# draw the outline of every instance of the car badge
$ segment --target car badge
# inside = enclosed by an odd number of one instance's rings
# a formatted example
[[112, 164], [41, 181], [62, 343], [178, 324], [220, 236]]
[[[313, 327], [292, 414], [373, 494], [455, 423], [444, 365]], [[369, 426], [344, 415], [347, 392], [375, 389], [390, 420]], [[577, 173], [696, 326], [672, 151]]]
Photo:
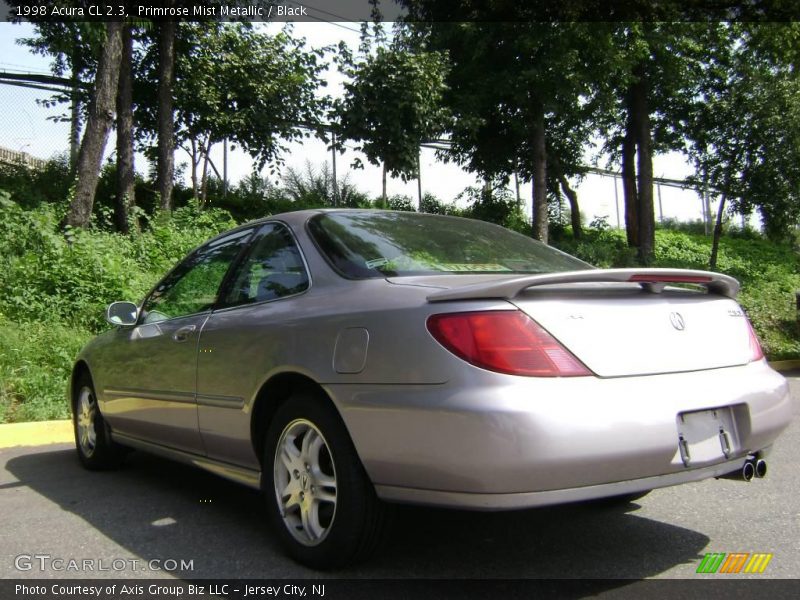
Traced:
[[671, 312], [670, 315], [670, 321], [672, 325], [676, 330], [681, 331], [685, 330], [685, 322], [681, 314], [677, 312]]

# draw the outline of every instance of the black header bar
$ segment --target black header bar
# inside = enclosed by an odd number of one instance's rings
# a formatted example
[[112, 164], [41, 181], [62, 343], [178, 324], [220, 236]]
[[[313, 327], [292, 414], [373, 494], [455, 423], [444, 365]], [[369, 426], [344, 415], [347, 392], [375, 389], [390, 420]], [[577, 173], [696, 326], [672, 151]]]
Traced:
[[599, 22], [642, 21], [800, 21], [800, 2], [795, 0], [486, 0], [350, 0], [166, 0], [159, 2], [140, 0], [0, 0], [0, 21], [42, 21], [46, 22], [135, 20], [148, 21], [197, 21], [324, 22], [396, 21], [401, 19], [431, 22], [458, 22], [477, 21], [510, 22], [536, 21], [543, 22], [591, 21]]

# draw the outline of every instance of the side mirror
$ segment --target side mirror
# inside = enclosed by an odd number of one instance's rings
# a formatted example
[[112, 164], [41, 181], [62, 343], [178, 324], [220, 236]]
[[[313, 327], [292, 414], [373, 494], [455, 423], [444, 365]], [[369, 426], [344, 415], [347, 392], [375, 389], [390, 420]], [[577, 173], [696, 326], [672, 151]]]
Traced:
[[117, 326], [132, 326], [136, 324], [138, 317], [139, 310], [136, 304], [122, 301], [124, 302], [114, 302], [107, 307], [106, 314], [106, 321], [112, 325]]

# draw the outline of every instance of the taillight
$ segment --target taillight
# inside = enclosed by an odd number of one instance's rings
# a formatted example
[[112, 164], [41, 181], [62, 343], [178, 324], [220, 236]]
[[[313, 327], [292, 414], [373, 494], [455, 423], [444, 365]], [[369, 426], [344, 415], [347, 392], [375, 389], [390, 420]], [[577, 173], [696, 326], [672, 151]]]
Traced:
[[489, 370], [516, 375], [548, 377], [561, 376], [586, 376], [592, 374], [585, 366], [545, 330], [525, 314], [518, 310], [452, 313], [432, 315], [427, 319], [427, 328], [436, 340], [453, 353], [469, 363]]
[[749, 331], [750, 360], [750, 362], [758, 361], [764, 358], [764, 356], [762, 348], [758, 338], [749, 320], [747, 320], [747, 324]]

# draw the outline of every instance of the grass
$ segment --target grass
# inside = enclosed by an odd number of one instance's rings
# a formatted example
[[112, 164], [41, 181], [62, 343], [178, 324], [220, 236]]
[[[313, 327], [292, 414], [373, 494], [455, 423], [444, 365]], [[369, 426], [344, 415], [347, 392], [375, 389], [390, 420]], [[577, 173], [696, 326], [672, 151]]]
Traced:
[[37, 421], [68, 418], [69, 411], [66, 399], [66, 386], [73, 361], [79, 350], [93, 335], [88, 330], [49, 323], [19, 323], [0, 321], [0, 422], [14, 422]]

